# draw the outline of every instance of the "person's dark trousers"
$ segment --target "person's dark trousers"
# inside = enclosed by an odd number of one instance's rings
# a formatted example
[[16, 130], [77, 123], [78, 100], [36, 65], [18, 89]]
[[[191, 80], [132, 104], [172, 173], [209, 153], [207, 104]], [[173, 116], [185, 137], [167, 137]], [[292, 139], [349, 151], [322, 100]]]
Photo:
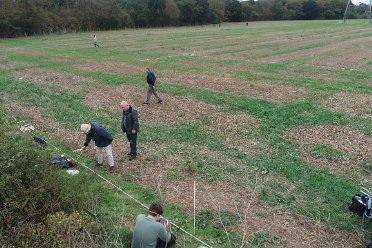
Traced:
[[176, 241], [176, 236], [173, 234], [171, 234], [171, 238], [169, 242], [167, 243], [160, 239], [158, 239], [157, 243], [156, 248], [166, 248], [170, 247], [174, 245]]
[[127, 138], [130, 143], [130, 156], [132, 157], [136, 157], [137, 155], [137, 150], [136, 146], [137, 138], [137, 133], [135, 134], [128, 134], [127, 132]]

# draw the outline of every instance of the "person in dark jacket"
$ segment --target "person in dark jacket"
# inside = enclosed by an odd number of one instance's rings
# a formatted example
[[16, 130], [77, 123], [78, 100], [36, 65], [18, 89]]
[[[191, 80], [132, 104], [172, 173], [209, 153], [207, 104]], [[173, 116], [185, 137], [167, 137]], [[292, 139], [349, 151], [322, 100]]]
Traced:
[[128, 153], [129, 159], [129, 160], [133, 160], [136, 159], [137, 153], [137, 134], [139, 131], [138, 114], [136, 110], [132, 108], [127, 101], [121, 101], [120, 106], [123, 111], [122, 119], [122, 123], [121, 127], [123, 132], [126, 133], [127, 139], [130, 144], [130, 152]]
[[109, 172], [113, 173], [116, 169], [114, 162], [112, 151], [112, 146], [111, 144], [113, 140], [113, 136], [109, 133], [107, 129], [100, 124], [95, 122], [90, 123], [81, 125], [81, 130], [86, 136], [83, 148], [78, 149], [82, 151], [86, 150], [91, 140], [95, 140], [97, 158], [97, 162], [96, 166], [101, 167], [103, 166], [103, 151], [105, 151], [107, 155], [108, 159], [109, 166]]
[[156, 88], [156, 78], [155, 74], [150, 68], [146, 68], [147, 75], [146, 78], [148, 85], [147, 98], [145, 102], [142, 104], [150, 104], [150, 99], [152, 95], [153, 93], [156, 98], [157, 96], [157, 103], [162, 103], [162, 100], [158, 94], [157, 95]]

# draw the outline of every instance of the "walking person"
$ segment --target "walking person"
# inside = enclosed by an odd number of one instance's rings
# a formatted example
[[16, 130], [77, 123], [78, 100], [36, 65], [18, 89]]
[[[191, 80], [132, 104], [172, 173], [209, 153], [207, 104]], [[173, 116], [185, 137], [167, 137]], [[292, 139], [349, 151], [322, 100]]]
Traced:
[[99, 47], [99, 45], [97, 43], [97, 39], [96, 35], [93, 35], [93, 41], [94, 47]]
[[132, 106], [126, 101], [121, 101], [120, 106], [123, 111], [122, 119], [122, 123], [121, 127], [123, 132], [126, 133], [127, 139], [130, 144], [130, 151], [127, 155], [129, 156], [129, 160], [133, 160], [136, 159], [137, 155], [137, 135], [139, 131], [138, 114], [136, 110], [132, 108]]
[[162, 103], [162, 99], [159, 96], [156, 91], [156, 77], [154, 72], [149, 67], [147, 68], [146, 69], [147, 74], [146, 78], [148, 85], [147, 98], [145, 102], [142, 104], [150, 104], [150, 99], [152, 95], [153, 94], [157, 99], [157, 103]]
[[163, 214], [163, 207], [159, 204], [151, 204], [149, 208], [149, 212], [148, 216], [141, 214], [136, 217], [136, 223], [134, 228], [132, 241], [131, 248], [164, 248], [169, 247], [175, 244], [176, 238], [171, 232], [171, 226], [168, 220], [164, 219], [161, 215]]
[[85, 143], [84, 141], [84, 146], [77, 150], [82, 151], [86, 150], [91, 140], [95, 140], [97, 160], [96, 167], [103, 167], [103, 152], [105, 152], [107, 156], [108, 160], [109, 168], [109, 172], [113, 173], [116, 169], [114, 162], [112, 151], [112, 146], [111, 144], [113, 140], [113, 136], [109, 133], [107, 129], [100, 124], [95, 122], [90, 123], [81, 125], [81, 130], [86, 136]]

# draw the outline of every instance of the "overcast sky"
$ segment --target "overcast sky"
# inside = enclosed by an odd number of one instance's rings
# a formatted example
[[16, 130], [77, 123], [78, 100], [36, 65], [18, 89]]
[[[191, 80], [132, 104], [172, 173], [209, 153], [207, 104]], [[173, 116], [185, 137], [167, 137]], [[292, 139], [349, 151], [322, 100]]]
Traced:
[[369, 2], [371, 1], [367, 0], [352, 0], [353, 4], [358, 5], [361, 3], [364, 3], [369, 5]]

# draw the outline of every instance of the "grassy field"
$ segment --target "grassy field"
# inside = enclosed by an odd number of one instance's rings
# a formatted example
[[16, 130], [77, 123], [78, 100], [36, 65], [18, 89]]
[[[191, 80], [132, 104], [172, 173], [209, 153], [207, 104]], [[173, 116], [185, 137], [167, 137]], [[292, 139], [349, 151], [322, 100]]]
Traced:
[[[362, 247], [367, 243], [368, 235], [360, 230], [360, 218], [347, 210], [353, 195], [359, 193], [361, 186], [371, 189], [372, 155], [372, 38], [371, 25], [365, 20], [353, 20], [341, 25], [339, 21], [301, 21], [244, 23], [189, 27], [97, 32], [99, 48], [93, 48], [92, 33], [81, 33], [0, 40], [0, 74], [1, 104], [4, 110], [17, 118], [35, 126], [38, 133], [67, 154], [82, 145], [84, 137], [79, 131], [80, 124], [96, 120], [107, 126], [114, 136], [114, 157], [121, 171], [113, 176], [102, 169], [100, 173], [145, 204], [155, 201], [162, 202], [165, 207], [165, 214], [170, 220], [214, 247]], [[80, 189], [74, 193], [99, 192], [102, 197], [95, 199], [96, 205], [90, 206], [104, 223], [111, 223], [112, 230], [107, 232], [106, 246], [127, 246], [130, 241], [129, 235], [119, 234], [133, 227], [135, 215], [145, 212], [137, 203], [115, 190], [92, 174], [92, 187], [87, 189]], [[121, 111], [118, 105], [123, 100], [128, 100], [134, 108], [138, 109], [140, 118], [139, 155], [136, 161], [127, 161], [126, 154], [130, 146], [120, 129]], [[141, 106], [146, 96], [145, 69], [148, 65], [157, 72], [159, 94], [163, 97], [163, 104], [155, 104], [155, 98], [149, 106]], [[200, 243], [174, 227], [178, 240], [178, 247], [197, 247]], [[76, 155], [80, 161], [94, 167], [94, 152]], [[193, 228], [193, 207], [194, 181], [196, 186], [196, 229]]]

